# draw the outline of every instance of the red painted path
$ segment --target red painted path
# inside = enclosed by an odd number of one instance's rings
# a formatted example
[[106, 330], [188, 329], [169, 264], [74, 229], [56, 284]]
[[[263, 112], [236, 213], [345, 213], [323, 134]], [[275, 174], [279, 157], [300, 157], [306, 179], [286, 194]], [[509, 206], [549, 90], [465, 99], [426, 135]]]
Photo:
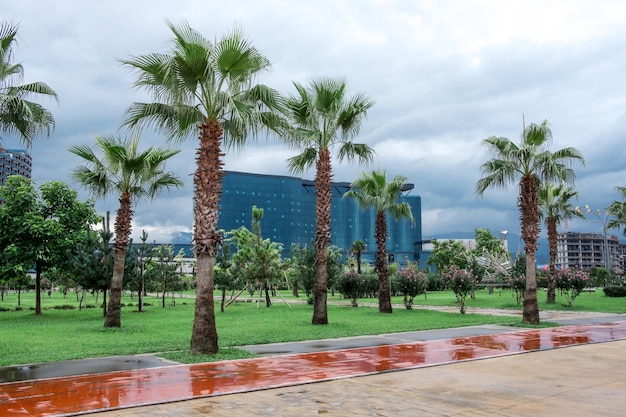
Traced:
[[0, 384], [0, 416], [24, 417], [29, 416], [66, 416], [145, 405], [294, 385], [407, 369], [556, 348], [626, 339], [626, 322], [566, 326], [491, 335], [475, 336], [363, 348], [278, 356], [191, 365], [183, 365], [9, 383]]

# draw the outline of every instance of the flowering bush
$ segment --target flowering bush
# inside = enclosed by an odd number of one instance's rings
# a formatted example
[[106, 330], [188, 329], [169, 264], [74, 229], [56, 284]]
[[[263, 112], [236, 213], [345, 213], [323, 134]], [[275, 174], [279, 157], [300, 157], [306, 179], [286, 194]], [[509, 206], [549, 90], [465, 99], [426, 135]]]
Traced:
[[524, 293], [526, 288], [526, 277], [523, 275], [516, 275], [508, 277], [508, 282], [516, 298], [516, 301], [519, 306], [524, 297]]
[[568, 303], [567, 306], [570, 307], [575, 299], [590, 283], [590, 277], [588, 273], [579, 269], [573, 269], [567, 268], [558, 271], [556, 275], [556, 287], [561, 290], [561, 293], [565, 296]]
[[338, 280], [337, 284], [337, 288], [344, 298], [348, 298], [352, 300], [351, 301], [353, 307], [358, 307], [357, 299], [364, 291], [366, 283], [366, 280], [362, 277], [355, 271], [351, 269], [351, 270], [345, 272], [342, 277]]
[[406, 309], [412, 309], [413, 299], [420, 294], [425, 294], [429, 281], [428, 276], [425, 272], [419, 271], [415, 265], [411, 264], [400, 270], [394, 277], [392, 283], [395, 291], [396, 291], [404, 295], [404, 302]]
[[475, 289], [478, 282], [478, 278], [472, 270], [461, 269], [456, 266], [451, 266], [446, 272], [442, 273], [448, 288], [453, 290], [460, 305], [460, 312], [465, 315], [465, 300], [468, 294], [469, 294]]

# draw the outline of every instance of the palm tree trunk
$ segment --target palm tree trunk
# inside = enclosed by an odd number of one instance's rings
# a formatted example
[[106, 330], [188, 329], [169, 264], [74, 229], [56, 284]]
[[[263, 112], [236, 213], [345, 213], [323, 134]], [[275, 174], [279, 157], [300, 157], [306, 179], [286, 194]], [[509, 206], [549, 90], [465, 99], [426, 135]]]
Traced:
[[218, 337], [215, 320], [213, 289], [214, 285], [213, 276], [214, 259], [221, 237], [218, 230], [218, 221], [219, 205], [222, 189], [223, 163], [221, 159], [224, 155], [221, 150], [221, 145], [223, 130], [218, 122], [206, 120], [204, 124], [200, 126], [199, 140], [200, 144], [196, 154], [197, 168], [194, 177], [195, 196], [194, 215], [194, 232], [195, 252], [197, 261], [196, 276], [196, 297], [195, 312], [190, 351], [194, 354], [214, 354], [218, 352]]
[[119, 199], [120, 205], [116, 216], [115, 225], [115, 242], [113, 246], [114, 255], [113, 272], [110, 289], [110, 296], [104, 324], [104, 328], [115, 327], [121, 327], [121, 296], [123, 285], [124, 266], [125, 262], [127, 248], [131, 231], [131, 219], [133, 213], [131, 207], [131, 195], [125, 192]]
[[388, 262], [386, 248], [387, 226], [384, 210], [378, 210], [376, 214], [375, 234], [377, 245], [376, 259], [375, 261], [379, 282], [379, 313], [392, 313], [391, 299], [389, 277]]
[[554, 304], [556, 296], [556, 283], [555, 279], [556, 271], [557, 238], [557, 227], [556, 220], [551, 216], [548, 220], [548, 230], [549, 256], [550, 257], [549, 272], [548, 287], [546, 303], [549, 304]]
[[526, 323], [535, 324], [539, 324], [539, 311], [537, 297], [536, 266], [536, 261], [537, 239], [539, 234], [540, 216], [538, 194], [538, 187], [535, 178], [529, 175], [522, 177], [520, 184], [519, 206], [521, 218], [521, 235], [525, 243], [526, 265], [526, 288], [524, 292], [523, 309], [523, 321]]
[[330, 231], [331, 219], [331, 166], [330, 153], [329, 149], [325, 148], [320, 151], [318, 159], [316, 163], [316, 177], [315, 181], [316, 189], [316, 232], [315, 236], [316, 254], [316, 279], [313, 287], [314, 307], [314, 311], [312, 321], [312, 325], [321, 325], [328, 324], [327, 307], [327, 282], [328, 274], [327, 270], [328, 258], [328, 247], [331, 235]]

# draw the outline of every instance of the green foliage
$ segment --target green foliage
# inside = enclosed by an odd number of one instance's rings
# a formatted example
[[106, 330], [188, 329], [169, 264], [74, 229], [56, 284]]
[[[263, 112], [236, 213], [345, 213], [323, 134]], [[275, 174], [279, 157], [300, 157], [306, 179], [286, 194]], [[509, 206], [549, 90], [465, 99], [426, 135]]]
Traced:
[[582, 270], [578, 269], [565, 268], [558, 271], [555, 278], [556, 284], [556, 288], [559, 289], [566, 298], [568, 302], [568, 307], [571, 307], [572, 303], [576, 298], [590, 283], [590, 277], [588, 273]]
[[514, 294], [516, 299], [516, 302], [519, 306], [524, 297], [524, 293], [526, 288], [526, 276], [522, 275], [516, 273], [516, 274], [510, 276], [508, 282], [508, 283]]
[[608, 297], [626, 297], [626, 287], [624, 286], [608, 286], [610, 287], [605, 287], [603, 288], [604, 294]]
[[23, 85], [18, 84], [24, 72], [22, 65], [18, 63], [13, 63], [14, 49], [18, 39], [18, 26], [6, 20], [0, 24], [0, 103], [0, 132], [8, 134], [17, 133], [20, 141], [29, 147], [36, 136], [43, 134], [49, 136], [55, 125], [55, 121], [51, 112], [39, 104], [29, 100], [30, 96], [42, 96], [57, 99], [57, 94], [46, 84], [42, 82], [33, 82]]
[[396, 292], [403, 294], [404, 299], [403, 299], [406, 309], [412, 309], [413, 301], [416, 296], [421, 294], [425, 294], [429, 283], [428, 273], [421, 271], [419, 271], [416, 265], [410, 263], [405, 268], [401, 269], [393, 276], [392, 283], [392, 289]]
[[[311, 297], [316, 277], [316, 270], [315, 266], [316, 258], [316, 251], [314, 247], [302, 246], [298, 244], [292, 244], [290, 251], [291, 261], [290, 275], [292, 284], [305, 291], [307, 297]], [[328, 287], [334, 287], [341, 274], [340, 262], [341, 260], [341, 249], [335, 246], [328, 247], [327, 278]]]
[[436, 267], [437, 271], [441, 273], [453, 267], [460, 269], [465, 269], [470, 266], [468, 261], [469, 257], [469, 252], [460, 241], [450, 240], [441, 241], [435, 240], [432, 242], [434, 246], [432, 252], [427, 261], [428, 265], [432, 265]]
[[460, 312], [465, 315], [465, 301], [467, 296], [476, 289], [476, 285], [478, 281], [478, 277], [471, 270], [461, 269], [455, 266], [451, 266], [443, 275], [447, 285], [454, 293], [460, 306]]
[[342, 294], [344, 298], [351, 300], [352, 307], [358, 307], [357, 299], [365, 292], [365, 279], [354, 270], [350, 269], [343, 274], [336, 284], [338, 291]]

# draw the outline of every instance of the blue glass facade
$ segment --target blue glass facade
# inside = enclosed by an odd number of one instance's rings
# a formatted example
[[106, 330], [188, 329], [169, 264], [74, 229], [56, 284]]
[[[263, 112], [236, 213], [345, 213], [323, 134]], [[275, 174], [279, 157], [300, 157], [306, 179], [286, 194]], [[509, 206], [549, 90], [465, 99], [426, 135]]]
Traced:
[[[292, 243], [311, 246], [315, 235], [315, 188], [313, 182], [296, 177], [265, 175], [226, 171], [223, 180], [223, 191], [218, 228], [229, 231], [244, 226], [250, 229], [252, 220], [251, 212], [253, 204], [265, 211], [261, 223], [262, 236], [283, 244], [284, 256], [288, 255]], [[350, 183], [333, 183], [332, 191], [331, 234], [331, 244], [343, 249], [345, 255], [353, 242], [358, 239], [362, 240], [368, 245], [363, 257], [372, 261], [376, 248], [374, 233], [375, 213], [371, 210], [361, 210], [354, 199], [341, 197], [349, 189]], [[404, 195], [400, 199], [410, 204], [415, 221], [414, 225], [407, 219], [397, 221], [388, 217], [389, 235], [387, 243], [387, 251], [393, 255], [396, 261], [404, 262], [405, 259], [416, 260], [419, 255], [416, 251], [416, 242], [421, 241], [421, 200], [419, 196]]]

